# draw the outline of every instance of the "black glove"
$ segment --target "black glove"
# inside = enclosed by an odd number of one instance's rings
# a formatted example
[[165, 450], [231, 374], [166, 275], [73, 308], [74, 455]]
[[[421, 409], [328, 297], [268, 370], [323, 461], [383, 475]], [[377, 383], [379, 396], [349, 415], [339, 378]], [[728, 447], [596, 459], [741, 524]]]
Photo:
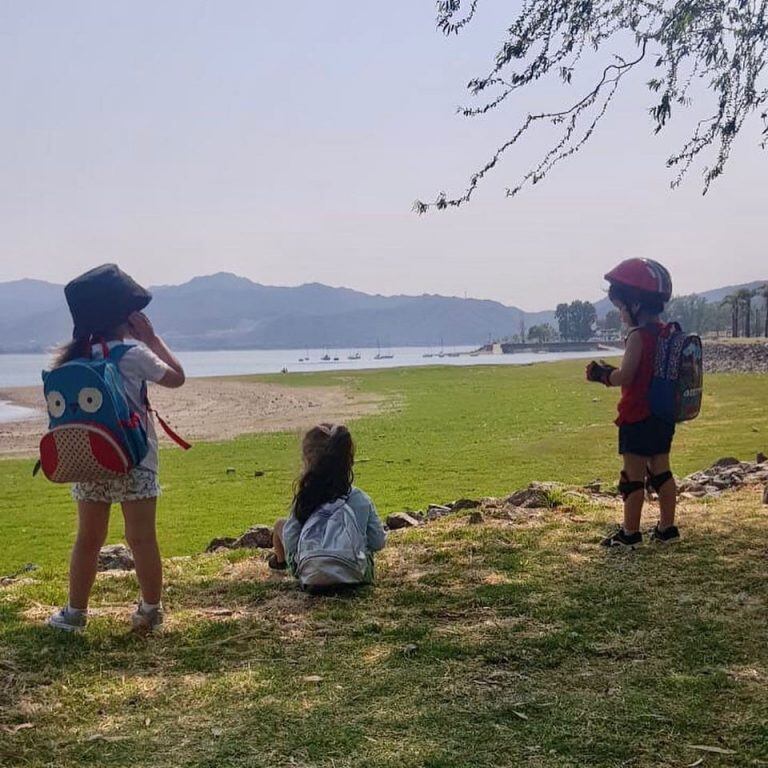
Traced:
[[599, 362], [592, 360], [586, 368], [586, 377], [588, 381], [600, 383], [611, 387], [610, 380], [611, 373], [616, 370], [616, 367], [609, 364], [602, 360]]

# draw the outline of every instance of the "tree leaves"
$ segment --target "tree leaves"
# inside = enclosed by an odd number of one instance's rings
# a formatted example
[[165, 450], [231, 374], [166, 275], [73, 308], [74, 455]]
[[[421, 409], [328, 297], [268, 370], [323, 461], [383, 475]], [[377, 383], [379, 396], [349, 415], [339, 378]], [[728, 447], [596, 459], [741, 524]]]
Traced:
[[[744, 0], [683, 0], [656, 4], [635, 0], [524, 0], [521, 10], [507, 30], [488, 75], [473, 78], [468, 85], [470, 96], [486, 98], [484, 104], [461, 107], [458, 112], [467, 117], [479, 116], [497, 108], [520, 88], [530, 88], [539, 80], [553, 75], [568, 87], [580, 71], [591, 72], [591, 65], [581, 60], [585, 50], [591, 47], [597, 55], [617, 56], [617, 63], [608, 65], [592, 88], [563, 109], [528, 115], [479, 170], [472, 174], [465, 192], [455, 197], [442, 192], [432, 203], [417, 201], [413, 209], [422, 214], [433, 207], [442, 210], [468, 203], [478, 185], [525, 133], [542, 123], [562, 127], [561, 133], [541, 160], [528, 171], [517, 184], [507, 189], [507, 196], [515, 196], [525, 184], [541, 182], [555, 165], [574, 154], [591, 138], [624, 77], [641, 64], [649, 47], [653, 48], [658, 75], [647, 81], [649, 89], [661, 96], [649, 109], [656, 134], [672, 119], [672, 104], [695, 109], [697, 100], [708, 104], [683, 147], [667, 159], [667, 167], [678, 169], [670, 185], [678, 186], [696, 160], [709, 151], [713, 162], [702, 170], [704, 193], [723, 172], [733, 144], [747, 118], [768, 102], [768, 2], [749, 3]], [[446, 34], [457, 33], [470, 23], [476, 12], [479, 0], [438, 0], [437, 25]], [[761, 112], [765, 126], [760, 146], [768, 147], [768, 111]], [[626, 32], [633, 32], [635, 51], [627, 37]]]

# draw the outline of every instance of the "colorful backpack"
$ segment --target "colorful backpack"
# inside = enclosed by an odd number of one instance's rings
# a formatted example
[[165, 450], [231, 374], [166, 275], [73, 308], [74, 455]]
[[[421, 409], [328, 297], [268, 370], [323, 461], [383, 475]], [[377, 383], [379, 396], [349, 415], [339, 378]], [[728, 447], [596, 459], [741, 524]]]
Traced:
[[670, 423], [676, 423], [697, 418], [701, 408], [703, 389], [703, 356], [701, 338], [697, 335], [684, 333], [677, 322], [672, 322], [663, 327], [658, 334], [653, 376], [649, 394], [650, 405], [652, 414]]
[[108, 480], [127, 474], [144, 459], [148, 451], [147, 434], [138, 413], [131, 411], [118, 364], [131, 345], [122, 344], [105, 350], [105, 358], [78, 358], [50, 371], [43, 371], [44, 390], [49, 416], [49, 430], [41, 439], [39, 464], [48, 480], [60, 483]]
[[365, 534], [360, 531], [356, 516], [344, 497], [323, 505], [312, 514], [302, 528], [297, 547], [295, 571], [302, 589], [315, 590], [338, 586], [362, 584], [368, 580], [368, 559]]

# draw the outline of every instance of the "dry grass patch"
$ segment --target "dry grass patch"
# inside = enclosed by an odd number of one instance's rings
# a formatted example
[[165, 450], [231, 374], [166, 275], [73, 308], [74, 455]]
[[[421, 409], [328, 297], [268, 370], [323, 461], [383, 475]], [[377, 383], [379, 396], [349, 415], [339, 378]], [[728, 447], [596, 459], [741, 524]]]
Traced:
[[[619, 510], [617, 502], [594, 504], [576, 499], [574, 509], [533, 510], [512, 517], [503, 509], [472, 526], [467, 515], [454, 515], [419, 529], [394, 533], [377, 563], [378, 585], [347, 596], [312, 598], [297, 591], [289, 579], [269, 573], [260, 555], [237, 552], [167, 562], [169, 620], [163, 633], [144, 642], [126, 634], [128, 606], [136, 593], [133, 576], [99, 579], [94, 599], [98, 615], [83, 637], [55, 636], [38, 623], [60, 593], [57, 575], [38, 572], [0, 591], [0, 765], [44, 767], [137, 765], [156, 768], [278, 766], [414, 768], [524, 766], [689, 766], [704, 755], [707, 766], [755, 766], [768, 759], [766, 676], [768, 518], [753, 488], [706, 503], [686, 502], [681, 511], [684, 542], [672, 549], [649, 547], [630, 555], [601, 551], [595, 544]], [[689, 745], [733, 752], [703, 752]]]

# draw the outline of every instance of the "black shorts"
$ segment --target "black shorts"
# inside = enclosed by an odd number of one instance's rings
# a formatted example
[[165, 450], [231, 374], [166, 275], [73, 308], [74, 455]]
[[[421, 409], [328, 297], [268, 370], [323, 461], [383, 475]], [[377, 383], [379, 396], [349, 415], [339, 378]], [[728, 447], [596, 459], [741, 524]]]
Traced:
[[646, 457], [670, 453], [672, 441], [675, 431], [675, 425], [662, 420], [655, 416], [651, 416], [641, 422], [619, 425], [619, 454], [633, 454]]

